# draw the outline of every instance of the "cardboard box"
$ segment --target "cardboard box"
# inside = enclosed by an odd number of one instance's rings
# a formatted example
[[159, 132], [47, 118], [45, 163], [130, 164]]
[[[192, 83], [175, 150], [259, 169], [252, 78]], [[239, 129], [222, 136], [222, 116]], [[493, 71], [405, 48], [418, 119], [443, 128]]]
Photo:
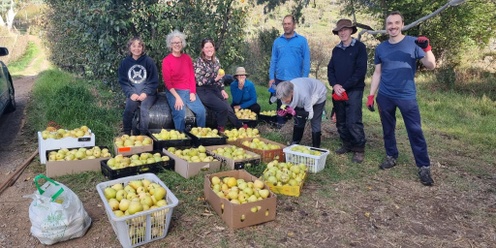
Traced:
[[185, 160], [168, 151], [164, 147], [163, 153], [173, 159], [174, 159], [175, 163], [174, 168], [175, 172], [176, 172], [182, 176], [187, 179], [200, 173], [200, 171], [207, 171], [211, 173], [220, 170], [221, 166], [221, 161], [201, 162], [188, 162]]
[[58, 139], [43, 139], [41, 132], [39, 130], [38, 135], [38, 150], [40, 158], [40, 164], [46, 164], [47, 162], [46, 152], [49, 150], [54, 150], [64, 148], [75, 148], [84, 147], [95, 146], [95, 134], [90, 132], [90, 136], [86, 136], [78, 138], [69, 137]]
[[229, 146], [233, 146], [237, 148], [238, 148], [238, 146], [232, 145], [220, 145], [216, 146], [206, 146], [206, 149], [211, 152], [212, 152], [213, 156], [222, 161], [225, 163], [226, 167], [232, 170], [235, 169], [245, 169], [245, 167], [254, 166], [260, 165], [261, 159], [260, 155], [246, 150], [245, 152], [248, 154], [252, 155], [252, 158], [238, 159], [234, 159], [225, 157], [221, 155], [214, 153], [213, 151], [219, 148], [224, 148]]
[[275, 144], [279, 146], [280, 147], [279, 149], [265, 150], [255, 148], [251, 148], [242, 144], [245, 141], [251, 142], [254, 138], [249, 138], [243, 139], [239, 145], [241, 147], [245, 149], [261, 155], [262, 162], [267, 163], [268, 163], [274, 160], [277, 160], [281, 162], [285, 161], [283, 150], [286, 146], [280, 143], [275, 142], [261, 137], [256, 137], [256, 139], [258, 139], [266, 143]]
[[116, 155], [119, 154], [121, 154], [125, 156], [135, 154], [146, 152], [150, 152], [153, 151], [153, 138], [152, 140], [152, 144], [148, 145], [138, 146], [131, 146], [119, 147], [115, 146], [115, 140], [118, 138], [115, 138], [114, 141], [114, 151]]
[[[215, 211], [231, 229], [237, 229], [263, 223], [274, 220], [276, 215], [277, 196], [271, 192], [268, 198], [259, 201], [241, 204], [232, 203], [226, 199], [221, 198], [211, 189], [211, 179], [213, 176], [224, 177], [228, 176], [237, 178], [237, 179], [241, 178], [248, 182], [258, 179], [244, 170], [232, 170], [211, 174], [205, 175], [204, 186], [204, 194], [206, 199]], [[260, 206], [260, 210], [252, 213], [251, 208]], [[267, 184], [264, 188], [268, 189]], [[244, 216], [244, 220], [242, 220], [242, 216]]]
[[[45, 166], [46, 168], [46, 172], [45, 174], [49, 177], [54, 177], [61, 176], [69, 174], [75, 174], [84, 172], [89, 171], [100, 171], [100, 161], [110, 159], [107, 157], [100, 158], [80, 160], [60, 161], [47, 161]], [[45, 152], [45, 157], [48, 157], [48, 154], [52, 151], [58, 151], [59, 149], [51, 150]], [[78, 149], [79, 147], [74, 148], [68, 148], [69, 150], [74, 149]], [[93, 147], [93, 146], [89, 147], [84, 147], [89, 149]], [[103, 149], [108, 147], [99, 147]]]

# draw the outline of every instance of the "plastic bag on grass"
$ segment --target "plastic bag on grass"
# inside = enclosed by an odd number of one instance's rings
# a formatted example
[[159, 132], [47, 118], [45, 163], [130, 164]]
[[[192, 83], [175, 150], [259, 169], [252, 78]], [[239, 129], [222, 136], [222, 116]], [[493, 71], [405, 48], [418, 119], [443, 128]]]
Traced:
[[[41, 174], [34, 178], [37, 189], [33, 194], [24, 196], [33, 200], [30, 205], [29, 210], [29, 216], [31, 223], [31, 234], [38, 239], [43, 244], [48, 245], [67, 240], [84, 236], [91, 224], [91, 219], [85, 210], [83, 204], [75, 193], [70, 189], [64, 185], [49, 178]], [[37, 183], [39, 179], [45, 179], [46, 183], [41, 186]]]

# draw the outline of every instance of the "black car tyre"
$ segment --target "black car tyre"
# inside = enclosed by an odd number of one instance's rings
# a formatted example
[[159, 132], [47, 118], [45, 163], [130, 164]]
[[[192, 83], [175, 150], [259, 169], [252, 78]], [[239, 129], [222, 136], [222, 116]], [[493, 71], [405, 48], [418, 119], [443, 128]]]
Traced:
[[5, 113], [9, 113], [15, 111], [16, 109], [15, 92], [15, 90], [13, 86], [12, 80], [9, 74], [9, 92], [10, 100], [6, 108], [5, 109]]

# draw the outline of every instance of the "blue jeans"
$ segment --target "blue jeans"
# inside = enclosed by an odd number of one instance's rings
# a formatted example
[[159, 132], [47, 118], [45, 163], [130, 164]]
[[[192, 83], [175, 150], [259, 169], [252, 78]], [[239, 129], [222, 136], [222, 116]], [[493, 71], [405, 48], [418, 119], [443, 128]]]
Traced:
[[125, 109], [123, 115], [123, 133], [131, 133], [132, 125], [132, 120], [136, 111], [137, 111], [138, 107], [140, 108], [139, 124], [138, 128], [141, 134], [146, 135], [148, 131], [149, 119], [150, 121], [149, 112], [151, 106], [155, 103], [156, 97], [155, 95], [150, 95], [143, 101], [133, 101], [129, 98], [126, 99], [126, 104]]
[[197, 96], [194, 102], [190, 101], [190, 90], [176, 90], [177, 94], [181, 97], [185, 105], [181, 110], [176, 110], [174, 107], [176, 99], [169, 91], [166, 91], [167, 100], [169, 105], [171, 109], [174, 125], [176, 130], [180, 131], [184, 131], [185, 127], [186, 107], [188, 107], [195, 115], [196, 119], [196, 123], [198, 127], [205, 127], [206, 119], [206, 112], [204, 107], [199, 97]]
[[343, 146], [355, 152], [364, 152], [365, 145], [366, 141], [364, 131], [364, 126], [362, 120], [362, 105], [363, 91], [359, 90], [355, 91], [351, 91], [347, 92], [349, 99], [348, 101], [337, 101], [333, 100], [333, 104], [336, 115], [336, 125], [340, 138], [343, 143]]
[[383, 128], [384, 144], [386, 150], [386, 154], [395, 158], [399, 157], [395, 135], [396, 119], [396, 108], [398, 108], [402, 114], [408, 135], [411, 147], [417, 167], [430, 166], [430, 160], [428, 155], [427, 146], [421, 126], [421, 117], [416, 99], [409, 100], [397, 99], [393, 99], [379, 94], [376, 99]]

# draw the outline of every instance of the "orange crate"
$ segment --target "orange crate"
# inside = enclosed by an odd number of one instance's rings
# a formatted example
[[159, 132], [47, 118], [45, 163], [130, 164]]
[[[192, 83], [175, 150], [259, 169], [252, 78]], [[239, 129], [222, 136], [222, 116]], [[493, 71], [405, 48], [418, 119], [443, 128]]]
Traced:
[[[287, 146], [280, 143], [275, 142], [264, 138], [258, 137], [255, 138], [246, 138], [241, 141], [238, 145], [246, 150], [259, 154], [261, 156], [262, 162], [267, 163], [268, 163], [274, 160], [277, 160], [281, 162], [285, 161], [285, 158], [283, 150]], [[281, 148], [276, 149], [266, 150], [265, 150], [254, 148], [252, 148], [243, 144], [246, 141], [251, 142], [254, 140], [252, 139], [257, 139], [264, 142], [265, 143], [277, 145]]]

